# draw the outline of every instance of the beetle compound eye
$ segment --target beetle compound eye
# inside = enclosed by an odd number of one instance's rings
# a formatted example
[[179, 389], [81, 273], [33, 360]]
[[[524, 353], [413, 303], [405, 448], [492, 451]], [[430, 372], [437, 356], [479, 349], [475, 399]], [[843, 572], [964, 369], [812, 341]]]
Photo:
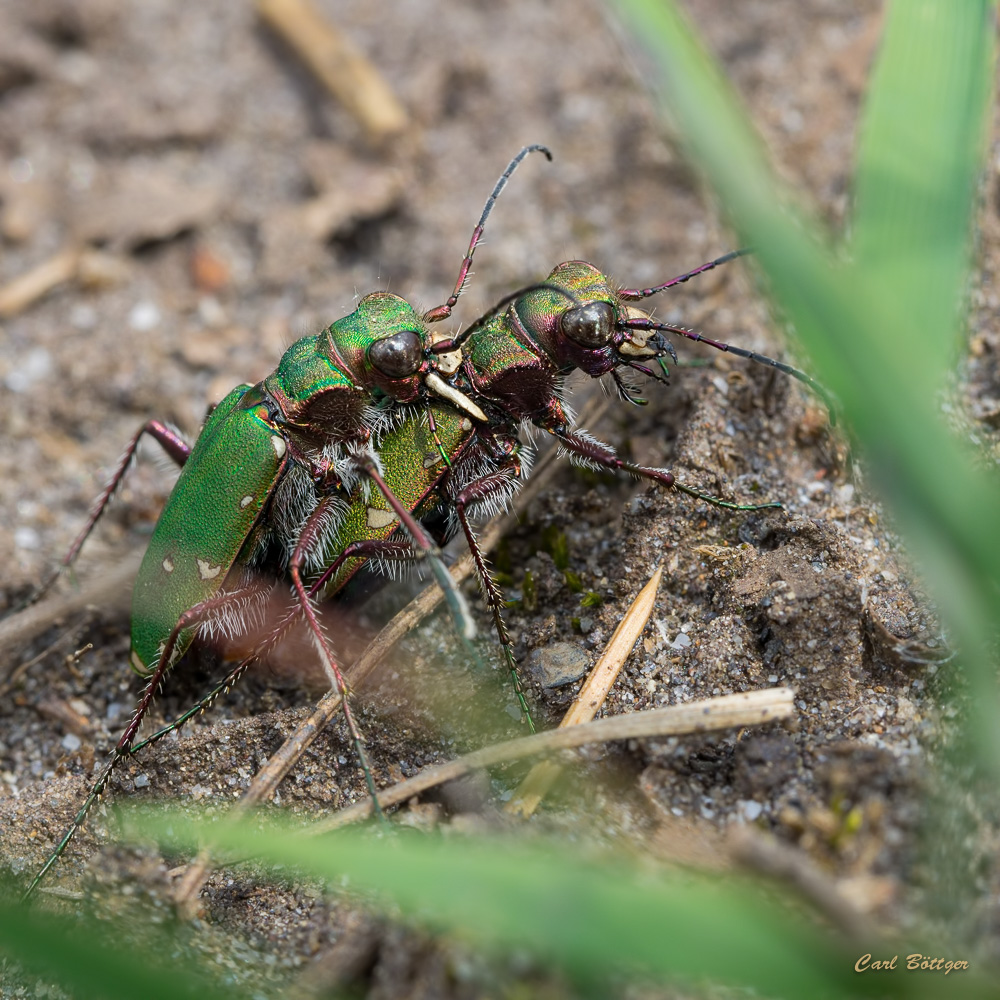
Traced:
[[392, 378], [402, 378], [412, 375], [420, 369], [423, 359], [423, 346], [419, 334], [414, 331], [402, 331], [376, 341], [368, 349], [369, 360], [380, 372]]
[[601, 300], [567, 310], [561, 317], [560, 326], [563, 333], [572, 340], [585, 347], [598, 348], [608, 345], [614, 332], [615, 318], [613, 306]]

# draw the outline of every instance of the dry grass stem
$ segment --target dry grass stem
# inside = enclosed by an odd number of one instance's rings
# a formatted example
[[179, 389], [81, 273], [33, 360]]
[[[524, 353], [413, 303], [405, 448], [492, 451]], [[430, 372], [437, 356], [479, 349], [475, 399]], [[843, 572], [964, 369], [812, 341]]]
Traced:
[[57, 286], [73, 279], [77, 274], [81, 259], [81, 251], [76, 248], [63, 250], [10, 281], [0, 289], [0, 319], [8, 319], [22, 312]]
[[[451, 762], [431, 768], [380, 793], [378, 799], [383, 810], [398, 805], [431, 788], [478, 769], [538, 754], [579, 747], [587, 744], [632, 739], [689, 735], [718, 730], [765, 724], [786, 719], [794, 713], [794, 690], [782, 687], [730, 695], [669, 707], [607, 718], [503, 742], [472, 753]], [[372, 802], [366, 799], [313, 826], [309, 833], [320, 834], [371, 816]]]
[[[649, 581], [639, 593], [623, 617], [600, 658], [586, 679], [576, 699], [559, 724], [559, 728], [587, 723], [596, 716], [654, 610], [657, 591], [662, 575], [662, 568], [658, 567]], [[505, 808], [505, 812], [529, 818], [562, 772], [562, 766], [553, 762], [542, 760], [531, 769]]]
[[54, 625], [71, 618], [90, 608], [96, 609], [107, 616], [109, 609], [126, 613], [129, 605], [130, 587], [138, 571], [142, 553], [133, 553], [102, 572], [95, 572], [85, 586], [73, 592], [48, 598], [0, 622], [0, 654], [7, 656], [13, 650], [33, 640]]
[[258, 0], [257, 9], [263, 20], [282, 37], [328, 90], [360, 124], [373, 145], [380, 146], [409, 128], [409, 115], [377, 69], [316, 7], [310, 0]]

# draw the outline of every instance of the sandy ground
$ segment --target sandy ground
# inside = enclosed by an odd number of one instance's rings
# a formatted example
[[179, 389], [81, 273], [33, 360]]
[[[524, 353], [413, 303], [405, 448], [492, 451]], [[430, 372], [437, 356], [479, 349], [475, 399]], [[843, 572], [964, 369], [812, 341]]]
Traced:
[[[45, 0], [29, 5], [2, 0], [0, 51], [0, 285], [77, 245], [89, 248], [78, 276], [1, 322], [0, 373], [7, 399], [0, 413], [0, 545], [8, 555], [0, 597], [14, 608], [61, 558], [127, 439], [153, 415], [196, 435], [206, 407], [238, 382], [263, 378], [288, 343], [351, 311], [358, 294], [386, 287], [425, 309], [445, 299], [484, 199], [500, 170], [523, 143], [548, 143], [556, 162], [529, 159], [498, 203], [456, 319], [467, 324], [500, 297], [567, 259], [588, 259], [627, 285], [654, 284], [733, 248], [732, 238], [656, 116], [637, 58], [597, 3], [394, 4], [391, 23], [371, 5], [320, 5], [377, 65], [413, 116], [415, 137], [381, 154], [245, 4]], [[927, 773], [948, 728], [946, 645], [895, 536], [818, 399], [774, 372], [685, 347], [670, 389], [651, 385], [648, 409], [613, 403], [593, 431], [642, 462], [670, 467], [681, 480], [713, 493], [781, 500], [785, 511], [729, 515], [687, 498], [563, 468], [494, 554], [511, 601], [510, 627], [524, 664], [550, 664], [554, 645], [590, 665], [656, 564], [667, 569], [655, 612], [604, 709], [607, 715], [786, 683], [798, 691], [796, 723], [724, 738], [646, 741], [591, 752], [536, 825], [617, 848], [718, 867], [736, 865], [730, 834], [738, 826], [775, 837], [792, 862], [820, 872], [864, 918], [903, 930], [917, 920], [947, 920], [956, 934], [997, 925], [991, 832], [970, 801], [947, 801], [936, 853], [919, 834], [928, 802], [948, 795]], [[26, 881], [64, 828], [131, 709], [139, 682], [127, 671], [128, 601], [125, 595], [55, 625], [28, 643], [0, 650], [0, 865]], [[490, 959], [369, 915], [356, 903], [228, 872], [212, 876], [187, 946], [264, 993], [303, 975], [312, 986], [350, 978], [366, 997], [469, 996], [519, 983], [568, 989], [523, 959]], [[747, 101], [784, 174], [834, 227], [845, 216], [858, 105], [880, 25], [877, 3], [783, 2], [741, 5], [738, 18], [720, 0], [695, 0], [688, 7]], [[387, 784], [466, 748], [518, 731], [504, 686], [454, 652], [447, 620], [437, 616], [407, 639], [358, 700], [379, 783]], [[315, 700], [308, 665], [258, 672], [207, 716], [121, 771], [113, 797], [220, 805], [233, 800]], [[175, 862], [117, 846], [107, 817], [94, 816], [52, 876], [52, 884], [85, 892], [96, 912], [164, 908]], [[742, 262], [664, 296], [657, 315], [794, 362]], [[978, 232], [981, 253], [964, 393], [971, 426], [990, 445], [1000, 420], [997, 299], [988, 282], [1000, 259], [996, 201], [987, 189]], [[84, 589], [142, 548], [172, 483], [169, 469], [143, 460], [78, 564]], [[321, 813], [364, 794], [342, 726], [332, 725], [279, 790], [276, 803], [301, 814]], [[464, 832], [494, 826], [496, 800], [521, 773], [511, 770], [409, 811], [409, 821]], [[188, 660], [156, 707], [156, 719], [172, 718], [218, 677], [217, 659], [208, 650]], [[546, 689], [534, 681], [530, 694], [537, 720], [554, 725], [578, 685]], [[364, 611], [371, 630], [404, 598], [392, 587]], [[968, 885], [955, 910], [942, 910], [940, 885]], [[480, 612], [482, 658], [497, 660], [486, 615]], [[582, 608], [566, 569], [603, 603]], [[30, 987], [8, 972], [8, 995]], [[345, 648], [362, 641], [340, 624]]]

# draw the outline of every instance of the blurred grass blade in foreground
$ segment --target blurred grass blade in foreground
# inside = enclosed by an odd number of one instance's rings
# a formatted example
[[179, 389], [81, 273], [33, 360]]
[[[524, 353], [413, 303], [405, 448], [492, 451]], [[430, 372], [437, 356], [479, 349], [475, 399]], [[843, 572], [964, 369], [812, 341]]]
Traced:
[[[592, 984], [622, 973], [695, 983], [729, 983], [773, 997], [906, 996], [913, 977], [857, 977], [853, 967], [859, 954], [838, 944], [828, 929], [773, 900], [773, 889], [763, 889], [730, 872], [724, 876], [658, 871], [572, 852], [562, 840], [514, 847], [507, 841], [414, 835], [387, 840], [363, 831], [342, 831], [315, 839], [272, 825], [259, 832], [244, 822], [197, 823], [176, 813], [159, 814], [130, 809], [125, 821], [132, 834], [157, 837], [174, 849], [191, 849], [207, 837], [218, 849], [258, 858], [287, 878], [289, 865], [334, 887], [375, 893], [388, 905], [434, 929], [445, 929], [476, 945], [499, 951], [524, 948], [543, 961], [556, 963], [578, 982]], [[988, 996], [980, 980], [970, 977], [956, 982], [956, 997]]]
[[753, 245], [777, 306], [794, 327], [815, 364], [817, 374], [842, 401], [845, 421], [868, 454], [870, 471], [890, 501], [953, 630], [975, 691], [976, 729], [984, 760], [1000, 771], [1000, 730], [994, 664], [986, 648], [1000, 614], [1000, 480], [995, 469], [975, 468], [974, 448], [943, 426], [939, 401], [962, 337], [961, 311], [970, 257], [970, 238], [977, 180], [982, 163], [994, 61], [993, 4], [985, 1], [914, 0], [889, 4], [882, 43], [866, 100], [857, 167], [854, 237], [840, 247], [778, 180], [741, 104], [683, 16], [667, 0], [615, 0], [619, 9], [651, 52], [661, 79], [663, 100], [686, 145], [714, 187], [741, 241]]
[[16, 903], [12, 886], [0, 886], [0, 959], [17, 962], [28, 976], [40, 976], [50, 982], [57, 982], [74, 997], [99, 997], [103, 1000], [177, 1000], [210, 996], [221, 1000], [238, 995], [221, 988], [219, 983], [192, 971], [192, 962], [181, 963], [176, 960], [176, 940], [165, 927], [143, 931], [145, 945], [137, 946], [135, 941], [126, 939], [124, 929], [104, 920], [81, 926], [80, 922], [44, 914]]

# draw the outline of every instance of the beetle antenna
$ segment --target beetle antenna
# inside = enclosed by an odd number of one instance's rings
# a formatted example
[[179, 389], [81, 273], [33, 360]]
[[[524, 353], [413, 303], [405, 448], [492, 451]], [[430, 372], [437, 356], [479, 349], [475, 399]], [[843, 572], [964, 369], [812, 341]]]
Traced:
[[502, 311], [512, 302], [534, 291], [546, 290], [562, 295], [575, 305], [580, 305], [581, 301], [577, 296], [565, 288], [551, 282], [539, 282], [524, 287], [505, 296], [486, 313], [455, 337], [438, 341], [426, 349], [433, 355], [447, 353], [459, 349], [479, 329]]
[[706, 272], [735, 259], [753, 252], [752, 248], [747, 247], [735, 250], [661, 284], [646, 289], [626, 289], [619, 292], [619, 297], [625, 301], [637, 301], [687, 281], [693, 277]]
[[[704, 343], [721, 351], [731, 353], [763, 365], [775, 368], [809, 386], [825, 403], [829, 412], [831, 424], [836, 424], [836, 412], [833, 399], [825, 388], [809, 375], [790, 365], [767, 356], [706, 337], [696, 331], [651, 320], [637, 318], [624, 321], [622, 325], [632, 329], [652, 330], [672, 333], [693, 341]], [[660, 337], [659, 346], [672, 354], [666, 341]]]
[[532, 152], [542, 152], [548, 161], [552, 162], [552, 153], [546, 146], [538, 144], [526, 146], [513, 158], [497, 181], [491, 194], [487, 200], [478, 223], [473, 231], [467, 253], [461, 264], [458, 277], [452, 294], [444, 304], [427, 311], [422, 318], [427, 323], [440, 321], [449, 317], [467, 281], [474, 253], [481, 240], [486, 222], [494, 204], [518, 165]]

